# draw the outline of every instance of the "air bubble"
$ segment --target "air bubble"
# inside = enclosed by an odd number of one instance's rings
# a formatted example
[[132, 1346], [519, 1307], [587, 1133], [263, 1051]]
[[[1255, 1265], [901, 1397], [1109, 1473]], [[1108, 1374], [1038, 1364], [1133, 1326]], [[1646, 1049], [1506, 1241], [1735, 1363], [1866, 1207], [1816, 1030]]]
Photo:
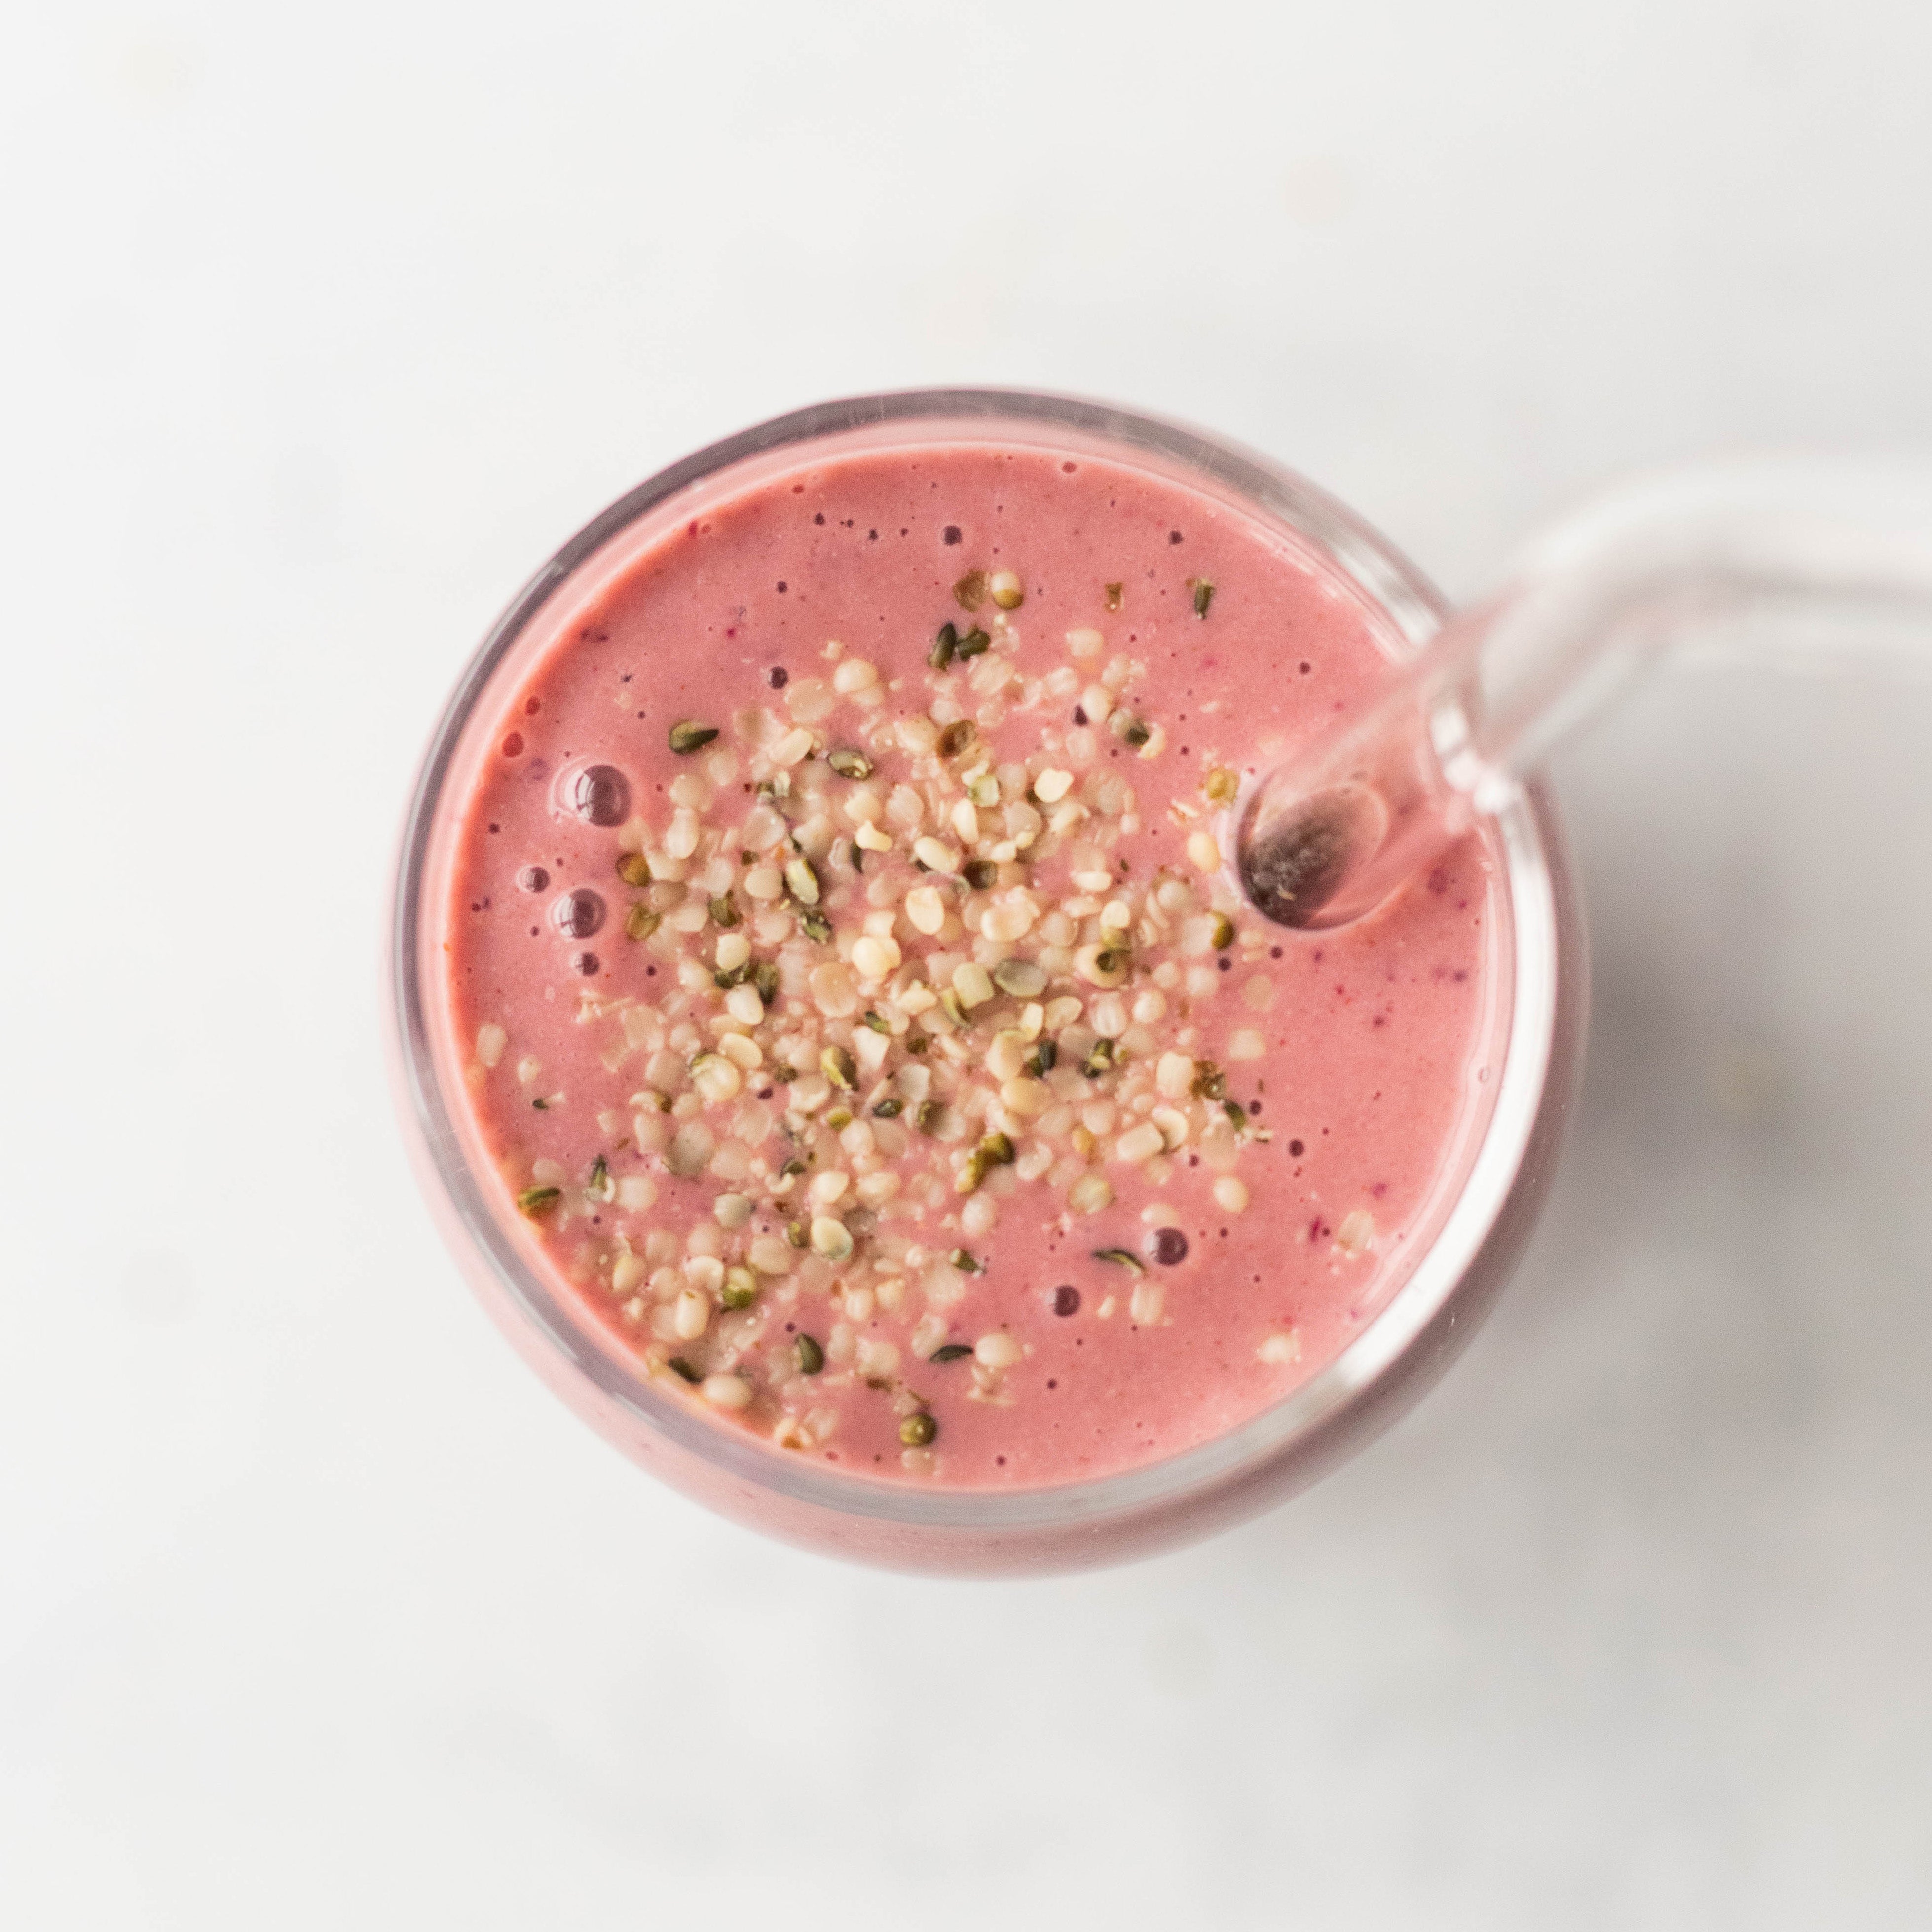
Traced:
[[622, 772], [608, 764], [590, 766], [575, 773], [567, 783], [568, 806], [580, 819], [593, 825], [608, 828], [622, 824], [630, 813], [631, 788]]
[[598, 930], [604, 921], [606, 906], [600, 895], [586, 888], [579, 888], [562, 895], [551, 905], [550, 920], [561, 933], [572, 939], [586, 939]]

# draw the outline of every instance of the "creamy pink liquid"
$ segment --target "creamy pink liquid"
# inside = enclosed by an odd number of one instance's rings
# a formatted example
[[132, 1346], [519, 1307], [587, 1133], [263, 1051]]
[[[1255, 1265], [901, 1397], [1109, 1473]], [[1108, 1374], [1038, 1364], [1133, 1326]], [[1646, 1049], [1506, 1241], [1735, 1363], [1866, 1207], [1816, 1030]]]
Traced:
[[[1367, 611], [1319, 557], [1227, 505], [1134, 468], [1028, 449], [952, 443], [920, 451], [809, 458], [667, 536], [532, 649], [464, 813], [447, 920], [448, 996], [454, 1037], [478, 1047], [467, 1091], [505, 1197], [556, 1190], [521, 1226], [533, 1254], [664, 1384], [716, 1420], [850, 1471], [947, 1485], [1035, 1486], [1088, 1478], [1189, 1448], [1246, 1421], [1334, 1357], [1408, 1272], [1484, 1091], [1490, 859], [1473, 840], [1376, 917], [1333, 934], [1291, 934], [1258, 921], [1192, 840], [1228, 837], [1209, 774], [1250, 772], [1330, 715], [1356, 708], [1388, 673]], [[975, 730], [938, 792], [983, 763], [1000, 802], [980, 810], [980, 852], [998, 848], [1008, 808], [1030, 795], [1043, 828], [1070, 801], [1086, 816], [1003, 861], [983, 891], [915, 867], [911, 829], [878, 819], [892, 847], [850, 864], [855, 824], [827, 752], [865, 744], [870, 790], [887, 804], [935, 763], [896, 744], [900, 723], [964, 715]], [[994, 1035], [1077, 999], [1076, 1047], [1109, 996], [1142, 1014], [1096, 1077], [1066, 1059], [1036, 1074], [1045, 1113], [1007, 1111], [982, 1065]], [[686, 1069], [733, 1026], [711, 966], [728, 930], [785, 978], [740, 1052], [760, 1055], [725, 1101], [701, 1104]], [[806, 1234], [816, 1178], [843, 1172], [852, 1254], [832, 1260], [805, 1245], [740, 1309], [720, 1303], [712, 1261], [743, 1269], [754, 1242]], [[945, 990], [958, 964], [1045, 960], [1051, 984], [1032, 1002], [998, 994], [962, 1016], [895, 1005]], [[860, 987], [854, 1011], [827, 1016], [811, 993], [813, 965], [849, 957], [866, 914], [888, 914], [896, 967]], [[873, 1108], [911, 1067], [957, 1090], [968, 1131], [944, 1143]], [[831, 940], [808, 938], [795, 898], [754, 899], [745, 885], [806, 832]], [[773, 747], [811, 730], [777, 847], [744, 846]], [[1119, 987], [1097, 987], [1070, 964], [1117, 900], [1135, 912]], [[868, 1011], [886, 1024], [854, 1085], [800, 1109], [825, 1044], [862, 1041]], [[1017, 941], [988, 940], [976, 922], [1016, 891], [1032, 894], [1040, 918]], [[954, 587], [970, 572], [1015, 573], [1024, 601], [966, 610]], [[1220, 1073], [1183, 1098], [1148, 1091], [1164, 1053]], [[726, 1152], [676, 1173], [665, 1137], [696, 1121]], [[984, 654], [934, 670], [928, 657], [944, 624], [989, 636]], [[1003, 1125], [1016, 1153], [962, 1193], [958, 1164]], [[938, 881], [949, 922], [938, 935], [917, 929], [904, 894]], [[1160, 1152], [1123, 1158], [1122, 1137], [1157, 1110], [1167, 1119]], [[680, 780], [700, 829], [698, 851], [674, 859]], [[920, 830], [971, 856], [958, 826], [930, 805]], [[778, 1048], [803, 1031], [814, 1056], [785, 1083]], [[667, 740], [680, 720], [720, 732], [682, 756]], [[730, 881], [736, 927], [698, 917]], [[569, 894], [595, 894], [602, 922], [585, 918], [558, 916]], [[877, 671], [862, 691], [833, 690], [842, 665]], [[654, 882], [634, 888], [617, 868], [640, 852]], [[622, 793], [582, 780], [586, 767], [621, 774]], [[1199, 949], [1217, 908], [1233, 936]], [[633, 907], [655, 917], [646, 936], [626, 934]], [[825, 1358], [803, 1373], [800, 1336]], [[826, 1125], [842, 1107], [865, 1131]]]

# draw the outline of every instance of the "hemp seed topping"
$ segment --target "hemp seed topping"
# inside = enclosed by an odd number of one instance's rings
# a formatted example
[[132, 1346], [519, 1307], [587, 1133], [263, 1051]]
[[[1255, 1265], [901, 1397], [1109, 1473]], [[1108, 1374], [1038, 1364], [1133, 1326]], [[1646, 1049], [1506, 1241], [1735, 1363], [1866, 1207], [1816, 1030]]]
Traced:
[[[1230, 713], [1243, 699], [1227, 670], [1261, 606], [1215, 534], [1193, 527], [1171, 564], [1166, 516], [1156, 529], [1162, 576], [1108, 536], [1077, 574], [1011, 512], [998, 523], [935, 498], [932, 548], [893, 605], [824, 595], [793, 568], [782, 620], [744, 592], [705, 598], [705, 662], [648, 690], [622, 632], [596, 648], [599, 678], [626, 672], [617, 740], [527, 733], [517, 797], [570, 798], [580, 769], [599, 771], [597, 813], [568, 819], [574, 843], [524, 842], [496, 885], [542, 864], [543, 899], [516, 894], [522, 957], [602, 929], [600, 970], [544, 981], [544, 1026], [479, 973], [458, 1056], [472, 1091], [517, 1109], [500, 1155], [506, 1217], [578, 1288], [667, 1400], [862, 1476], [1039, 1480], [1025, 1438], [1090, 1440], [1090, 1390], [1235, 1368], [1274, 1390], [1328, 1336], [1261, 1251], [1278, 1226], [1302, 1270], [1365, 1282], [1403, 1240], [1408, 1208], [1359, 1167], [1336, 1172], [1323, 1117], [1298, 1086], [1298, 1026], [1329, 1007], [1366, 1035], [1382, 984], [1270, 945], [1223, 861], [1244, 781], [1273, 751]], [[810, 536], [816, 554], [883, 556], [886, 518], [831, 506]], [[1252, 1300], [1232, 1343], [1208, 1353], [1189, 1324], [1204, 1306]], [[1299, 1199], [1289, 1221], [1275, 1212], [1293, 1146]], [[1181, 555], [1232, 587], [1178, 575]], [[949, 513], [964, 533], [959, 550], [939, 546]]]

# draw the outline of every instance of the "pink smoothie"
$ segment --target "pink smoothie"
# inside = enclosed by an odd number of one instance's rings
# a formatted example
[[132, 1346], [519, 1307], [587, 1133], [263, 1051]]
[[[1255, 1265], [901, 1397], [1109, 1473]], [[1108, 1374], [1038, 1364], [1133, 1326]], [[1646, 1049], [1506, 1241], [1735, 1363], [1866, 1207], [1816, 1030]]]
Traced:
[[964, 440], [912, 451], [811, 455], [671, 533], [532, 641], [464, 810], [444, 938], [451, 1031], [469, 1048], [468, 1103], [527, 1251], [681, 1401], [792, 1453], [892, 1480], [998, 1488], [1077, 1481], [1173, 1454], [1247, 1420], [1334, 1357], [1405, 1277], [1453, 1179], [1491, 1071], [1486, 1011], [1492, 859], [1474, 840], [1371, 919], [1330, 934], [1286, 933], [1245, 909], [1223, 863], [1234, 787], [1318, 722], [1358, 706], [1388, 674], [1373, 614], [1316, 552], [1227, 503], [1124, 464]]

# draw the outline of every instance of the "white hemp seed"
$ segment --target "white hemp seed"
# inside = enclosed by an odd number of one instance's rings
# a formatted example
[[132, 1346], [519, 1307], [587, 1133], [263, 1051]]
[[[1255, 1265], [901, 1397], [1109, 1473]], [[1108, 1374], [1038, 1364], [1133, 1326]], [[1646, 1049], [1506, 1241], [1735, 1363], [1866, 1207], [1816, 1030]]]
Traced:
[[1357, 1208], [1344, 1217], [1336, 1233], [1336, 1245], [1346, 1254], [1354, 1257], [1369, 1251], [1373, 1245], [1376, 1233], [1376, 1225], [1372, 1215], [1366, 1209]]

